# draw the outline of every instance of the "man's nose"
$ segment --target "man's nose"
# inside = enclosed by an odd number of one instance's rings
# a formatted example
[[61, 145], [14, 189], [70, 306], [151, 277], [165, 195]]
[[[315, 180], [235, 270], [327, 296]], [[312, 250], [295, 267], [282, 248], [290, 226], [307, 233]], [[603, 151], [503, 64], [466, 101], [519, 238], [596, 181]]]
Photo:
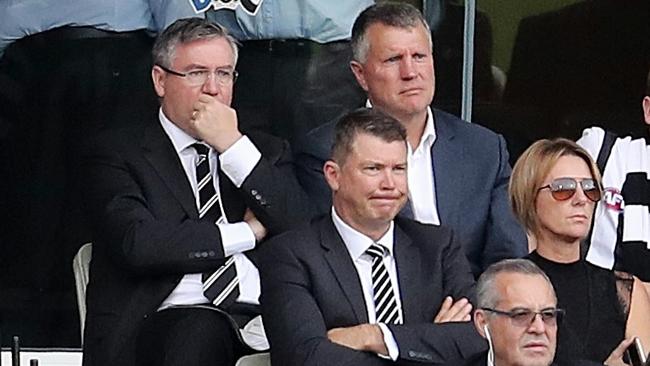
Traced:
[[546, 325], [543, 320], [541, 314], [535, 314], [533, 319], [529, 327], [528, 326], [528, 331], [529, 333], [540, 334], [545, 332]]
[[395, 178], [392, 171], [393, 170], [387, 169], [383, 171], [382, 188], [387, 189], [394, 189], [395, 187]]
[[415, 65], [412, 57], [405, 57], [401, 60], [400, 67], [400, 73], [402, 78], [405, 79], [410, 79], [415, 78], [417, 74]]
[[202, 86], [202, 90], [205, 94], [214, 95], [218, 94], [220, 90], [220, 85], [214, 73], [210, 73]]

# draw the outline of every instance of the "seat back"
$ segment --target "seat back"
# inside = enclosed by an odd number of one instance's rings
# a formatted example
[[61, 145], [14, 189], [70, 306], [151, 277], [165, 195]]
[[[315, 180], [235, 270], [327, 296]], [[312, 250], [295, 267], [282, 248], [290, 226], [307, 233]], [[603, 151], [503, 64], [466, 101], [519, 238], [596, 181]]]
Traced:
[[244, 356], [237, 361], [235, 366], [271, 366], [270, 355], [267, 351], [266, 353], [261, 353]]
[[83, 342], [84, 327], [86, 315], [86, 287], [89, 281], [89, 267], [92, 255], [92, 243], [86, 243], [78, 251], [73, 260], [73, 271], [75, 280], [77, 299], [79, 313], [81, 336], [82, 344]]

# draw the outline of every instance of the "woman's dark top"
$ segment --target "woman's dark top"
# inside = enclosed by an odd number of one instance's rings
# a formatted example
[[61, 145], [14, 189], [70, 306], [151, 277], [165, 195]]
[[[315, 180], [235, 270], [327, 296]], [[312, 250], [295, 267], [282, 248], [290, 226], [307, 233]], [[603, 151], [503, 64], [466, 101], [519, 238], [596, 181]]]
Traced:
[[558, 307], [566, 310], [566, 314], [558, 330], [556, 360], [566, 363], [567, 360], [590, 360], [602, 363], [624, 338], [633, 282], [633, 277], [625, 273], [616, 272], [598, 267], [583, 260], [571, 263], [557, 263], [542, 257], [535, 251], [527, 255], [529, 259], [539, 266], [549, 277], [554, 287], [558, 300]]

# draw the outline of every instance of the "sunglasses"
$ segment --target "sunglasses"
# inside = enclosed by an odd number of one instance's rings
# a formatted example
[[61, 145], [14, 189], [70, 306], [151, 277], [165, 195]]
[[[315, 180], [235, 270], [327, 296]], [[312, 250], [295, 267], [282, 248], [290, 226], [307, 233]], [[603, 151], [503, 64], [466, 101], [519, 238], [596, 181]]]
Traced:
[[583, 192], [588, 199], [594, 202], [598, 202], [601, 197], [601, 189], [595, 180], [590, 178], [579, 181], [573, 178], [559, 178], [554, 180], [549, 184], [538, 189], [538, 191], [545, 189], [549, 189], [553, 198], [556, 200], [561, 201], [567, 200], [575, 195], [578, 185], [580, 185]]

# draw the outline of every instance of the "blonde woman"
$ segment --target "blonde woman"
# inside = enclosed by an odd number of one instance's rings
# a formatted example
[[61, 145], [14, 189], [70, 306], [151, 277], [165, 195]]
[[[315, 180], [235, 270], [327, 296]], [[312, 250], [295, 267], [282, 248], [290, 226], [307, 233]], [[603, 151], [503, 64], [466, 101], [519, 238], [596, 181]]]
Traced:
[[610, 365], [623, 365], [622, 356], [624, 349], [631, 341], [632, 337], [639, 337], [646, 349], [650, 349], [650, 300], [642, 283], [636, 278], [626, 273], [600, 268], [585, 261], [581, 256], [581, 242], [589, 232], [595, 203], [601, 199], [601, 188], [600, 175], [589, 154], [574, 142], [566, 139], [539, 140], [524, 152], [515, 165], [511, 177], [509, 191], [512, 205], [516, 216], [536, 243], [536, 249], [528, 256], [548, 275], [556, 290], [559, 307], [566, 310], [566, 317], [559, 330], [557, 360], [589, 360]]

